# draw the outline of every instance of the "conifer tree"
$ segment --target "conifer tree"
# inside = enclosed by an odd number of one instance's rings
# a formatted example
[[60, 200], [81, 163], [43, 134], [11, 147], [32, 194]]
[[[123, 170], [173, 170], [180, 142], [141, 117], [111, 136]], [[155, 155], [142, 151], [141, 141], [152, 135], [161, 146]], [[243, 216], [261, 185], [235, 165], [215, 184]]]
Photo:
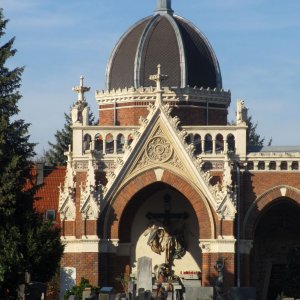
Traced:
[[50, 224], [44, 222], [39, 214], [34, 211], [33, 207], [34, 197], [33, 199], [34, 189], [29, 187], [33, 186], [31, 175], [32, 166], [30, 161], [34, 155], [34, 144], [29, 142], [28, 128], [29, 124], [16, 117], [19, 111], [18, 102], [21, 97], [19, 91], [23, 69], [18, 67], [11, 70], [6, 66], [7, 60], [15, 55], [17, 50], [13, 49], [14, 38], [2, 44], [2, 39], [5, 33], [5, 29], [8, 21], [4, 18], [2, 9], [0, 9], [0, 127], [0, 299], [18, 299], [18, 287], [24, 280], [25, 272], [31, 273], [33, 279], [47, 281], [54, 275], [63, 252], [63, 247], [60, 241], [60, 232]]
[[[46, 163], [53, 166], [61, 166], [66, 165], [66, 158], [64, 154], [68, 149], [68, 145], [72, 145], [72, 129], [71, 127], [72, 123], [71, 116], [66, 113], [64, 113], [65, 118], [65, 122], [64, 127], [62, 130], [57, 130], [55, 134], [55, 137], [56, 143], [54, 143], [48, 142], [50, 148], [45, 154], [45, 158], [44, 158]], [[92, 112], [90, 112], [89, 115], [89, 124], [93, 124], [95, 125], [99, 122], [95, 122], [95, 118]]]
[[246, 123], [248, 127], [247, 130], [247, 145], [250, 146], [263, 146], [264, 144], [265, 138], [262, 138], [260, 134], [257, 131], [258, 122], [254, 124], [252, 120], [252, 116], [248, 116]]

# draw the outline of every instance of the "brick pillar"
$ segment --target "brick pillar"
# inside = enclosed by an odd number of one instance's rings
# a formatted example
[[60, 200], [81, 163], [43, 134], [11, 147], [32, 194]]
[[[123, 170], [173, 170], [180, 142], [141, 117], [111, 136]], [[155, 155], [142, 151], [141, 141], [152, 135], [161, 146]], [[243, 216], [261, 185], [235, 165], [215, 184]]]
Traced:
[[200, 240], [200, 247], [202, 250], [202, 286], [214, 286], [218, 275], [218, 273], [214, 267], [218, 259], [225, 259], [224, 276], [224, 290], [227, 294], [228, 289], [234, 286], [235, 258], [235, 244], [236, 240], [231, 238], [224, 238], [222, 239]]
[[241, 285], [246, 287], [250, 287], [251, 283], [250, 272], [250, 254], [253, 247], [253, 241], [251, 240], [240, 240], [240, 244], [241, 262], [241, 277], [242, 275], [241, 281]]

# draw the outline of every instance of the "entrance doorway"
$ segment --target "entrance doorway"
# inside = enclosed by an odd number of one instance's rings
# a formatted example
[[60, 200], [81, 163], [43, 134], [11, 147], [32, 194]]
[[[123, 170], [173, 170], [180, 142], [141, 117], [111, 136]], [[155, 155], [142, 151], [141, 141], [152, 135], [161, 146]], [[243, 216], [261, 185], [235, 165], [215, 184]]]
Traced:
[[284, 281], [289, 253], [292, 248], [300, 246], [300, 237], [299, 233], [300, 227], [300, 210], [299, 205], [294, 204], [290, 199], [282, 198], [271, 204], [263, 211], [259, 220], [256, 226], [252, 256], [252, 283], [257, 289], [257, 298], [263, 300], [274, 300], [283, 290]]
[[[131, 267], [133, 273], [137, 272], [137, 262], [139, 257], [146, 256], [151, 258], [153, 270], [161, 265], [165, 263], [172, 265], [172, 269], [175, 275], [180, 275], [180, 272], [188, 271], [201, 272], [201, 250], [199, 244], [199, 226], [197, 218], [193, 208], [188, 200], [179, 191], [164, 183], [160, 182], [149, 185], [135, 195], [131, 200], [122, 216], [120, 227], [121, 238], [120, 242], [131, 243], [130, 255]], [[156, 245], [152, 243], [151, 236], [155, 232], [150, 230], [148, 225], [159, 228], [161, 236], [160, 245]], [[172, 247], [171, 252], [168, 244], [164, 244], [163, 237], [168, 237]]]

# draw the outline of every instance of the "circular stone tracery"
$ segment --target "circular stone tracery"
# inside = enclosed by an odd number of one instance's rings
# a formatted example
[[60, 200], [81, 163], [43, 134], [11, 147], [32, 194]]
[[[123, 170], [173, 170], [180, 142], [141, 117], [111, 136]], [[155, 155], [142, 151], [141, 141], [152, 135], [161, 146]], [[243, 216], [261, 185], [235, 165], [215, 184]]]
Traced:
[[170, 159], [173, 153], [173, 149], [171, 148], [171, 144], [163, 137], [158, 136], [152, 138], [147, 145], [146, 149], [146, 153], [148, 157], [151, 161], [158, 162], [158, 163], [165, 162]]

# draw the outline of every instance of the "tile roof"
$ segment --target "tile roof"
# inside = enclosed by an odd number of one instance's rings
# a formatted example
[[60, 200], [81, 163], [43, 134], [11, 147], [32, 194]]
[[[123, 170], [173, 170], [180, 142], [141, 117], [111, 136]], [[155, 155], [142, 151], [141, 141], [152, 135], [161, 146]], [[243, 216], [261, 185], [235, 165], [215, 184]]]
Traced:
[[[64, 180], [66, 171], [66, 167], [51, 167], [45, 166], [44, 168], [43, 181], [43, 185], [36, 190], [35, 197], [36, 200], [34, 206], [37, 211], [45, 215], [46, 210], [56, 210], [56, 222], [59, 223], [59, 215], [57, 212], [58, 208], [59, 196], [59, 186], [64, 183]], [[33, 173], [37, 174], [36, 169], [37, 167], [35, 165]]]

